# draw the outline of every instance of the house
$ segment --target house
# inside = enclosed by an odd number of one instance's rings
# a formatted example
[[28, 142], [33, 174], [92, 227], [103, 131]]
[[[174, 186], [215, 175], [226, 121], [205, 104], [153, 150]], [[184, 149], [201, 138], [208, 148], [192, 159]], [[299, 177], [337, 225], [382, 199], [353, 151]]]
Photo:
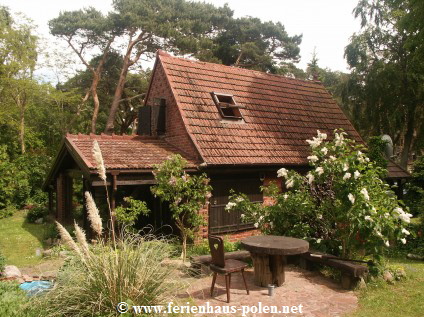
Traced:
[[[72, 196], [73, 182], [78, 181], [84, 190], [90, 190], [98, 198], [104, 197], [102, 182], [97, 175], [91, 152], [93, 140], [97, 140], [102, 151], [107, 171], [112, 207], [126, 195], [136, 196], [147, 201], [152, 211], [151, 222], [158, 227], [169, 222], [166, 206], [152, 196], [148, 188], [154, 183], [153, 166], [161, 162], [173, 153], [179, 153], [189, 162], [188, 171], [193, 173], [206, 172], [211, 179], [213, 190], [209, 205], [200, 211], [208, 222], [200, 231], [200, 236], [206, 237], [208, 233], [227, 234], [237, 237], [252, 234], [253, 225], [241, 223], [239, 214], [225, 212], [229, 189], [246, 193], [253, 201], [266, 201], [260, 190], [260, 186], [276, 179], [276, 170], [283, 167], [306, 171], [308, 167], [307, 157], [310, 153], [309, 145], [304, 141], [316, 135], [317, 130], [331, 134], [335, 128], [342, 128], [352, 138], [359, 142], [363, 141], [343, 112], [320, 82], [296, 79], [233, 67], [178, 58], [159, 51], [157, 57], [145, 103], [140, 109], [138, 130], [136, 136], [100, 135], [67, 135], [43, 187], [50, 193], [50, 207], [60, 221], [69, 220], [72, 210]], [[401, 179], [409, 175], [392, 161], [388, 169], [393, 179]]]

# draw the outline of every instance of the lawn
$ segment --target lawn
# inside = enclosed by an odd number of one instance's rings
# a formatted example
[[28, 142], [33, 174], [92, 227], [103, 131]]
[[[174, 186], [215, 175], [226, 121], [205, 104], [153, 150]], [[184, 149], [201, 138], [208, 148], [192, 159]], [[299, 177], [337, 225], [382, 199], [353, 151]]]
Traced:
[[390, 259], [388, 265], [404, 269], [407, 274], [407, 279], [400, 282], [397, 282], [393, 285], [389, 285], [384, 282], [372, 283], [368, 284], [367, 289], [359, 291], [359, 309], [353, 314], [347, 315], [350, 317], [375, 317], [396, 316], [419, 317], [424, 316], [424, 262], [418, 262], [405, 259]]
[[25, 221], [26, 211], [18, 211], [11, 217], [0, 220], [0, 250], [6, 258], [7, 264], [22, 267], [33, 266], [43, 262], [43, 258], [39, 256], [36, 256], [36, 249], [43, 249], [43, 241], [45, 238], [46, 233], [51, 226], [47, 224], [32, 224]]

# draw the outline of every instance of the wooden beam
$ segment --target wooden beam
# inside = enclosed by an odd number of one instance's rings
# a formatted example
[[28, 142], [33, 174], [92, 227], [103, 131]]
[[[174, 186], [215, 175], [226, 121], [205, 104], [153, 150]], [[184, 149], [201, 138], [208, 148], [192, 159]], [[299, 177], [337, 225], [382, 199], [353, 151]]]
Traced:
[[150, 180], [117, 180], [116, 184], [119, 185], [140, 185], [153, 184], [157, 184], [156, 180], [152, 179]]

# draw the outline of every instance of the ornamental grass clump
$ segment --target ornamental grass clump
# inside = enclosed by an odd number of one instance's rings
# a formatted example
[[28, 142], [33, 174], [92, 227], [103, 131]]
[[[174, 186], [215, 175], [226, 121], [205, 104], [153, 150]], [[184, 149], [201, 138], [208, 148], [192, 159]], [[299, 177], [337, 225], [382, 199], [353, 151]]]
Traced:
[[48, 316], [116, 316], [116, 305], [121, 302], [126, 302], [131, 305], [156, 305], [165, 304], [172, 300], [182, 285], [173, 277], [174, 267], [163, 262], [171, 255], [171, 247], [166, 241], [153, 238], [127, 234], [127, 235], [118, 239], [116, 248], [102, 242], [90, 249], [90, 255], [84, 254], [80, 257], [76, 257], [66, 264], [59, 274], [56, 288], [43, 297], [42, 306]]
[[391, 240], [405, 245], [409, 232], [406, 228], [412, 215], [405, 210], [388, 184], [381, 180], [387, 172], [370, 160], [364, 153], [364, 147], [347, 138], [345, 132], [335, 130], [333, 140], [328, 141], [325, 133], [318, 132], [315, 138], [305, 141], [311, 146], [311, 155], [307, 157], [311, 170], [305, 175], [283, 168], [277, 171], [277, 177], [282, 180], [283, 192], [274, 184], [264, 189], [275, 203], [269, 206], [251, 203], [245, 195], [233, 194], [227, 207], [231, 210], [242, 210], [244, 221], [251, 222], [263, 232], [267, 234], [285, 235], [308, 239], [314, 248], [345, 257], [354, 257], [360, 254], [379, 260], [385, 248], [390, 246]]

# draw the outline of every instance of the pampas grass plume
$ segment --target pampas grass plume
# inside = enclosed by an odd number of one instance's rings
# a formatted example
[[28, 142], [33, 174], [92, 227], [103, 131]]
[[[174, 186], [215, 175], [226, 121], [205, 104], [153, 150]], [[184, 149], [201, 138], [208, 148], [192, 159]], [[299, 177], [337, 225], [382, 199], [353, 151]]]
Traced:
[[69, 233], [59, 222], [55, 221], [57, 227], [61, 238], [64, 243], [69, 247], [76, 252], [81, 256], [81, 251], [80, 249], [73, 239]]
[[87, 242], [85, 233], [82, 229], [82, 228], [78, 226], [78, 225], [74, 220], [74, 224], [75, 230], [76, 238], [78, 242], [81, 246], [82, 250], [86, 256], [89, 256], [89, 247], [88, 242]]
[[106, 169], [104, 163], [102, 154], [98, 143], [97, 140], [94, 140], [93, 143], [93, 150], [92, 148], [93, 157], [95, 161], [97, 166], [96, 167], [98, 171], [99, 176], [102, 180], [106, 182]]
[[88, 210], [88, 218], [91, 224], [91, 227], [95, 233], [99, 236], [101, 236], [103, 230], [101, 216], [100, 218], [99, 212], [92, 196], [87, 190], [85, 193], [87, 212]]

